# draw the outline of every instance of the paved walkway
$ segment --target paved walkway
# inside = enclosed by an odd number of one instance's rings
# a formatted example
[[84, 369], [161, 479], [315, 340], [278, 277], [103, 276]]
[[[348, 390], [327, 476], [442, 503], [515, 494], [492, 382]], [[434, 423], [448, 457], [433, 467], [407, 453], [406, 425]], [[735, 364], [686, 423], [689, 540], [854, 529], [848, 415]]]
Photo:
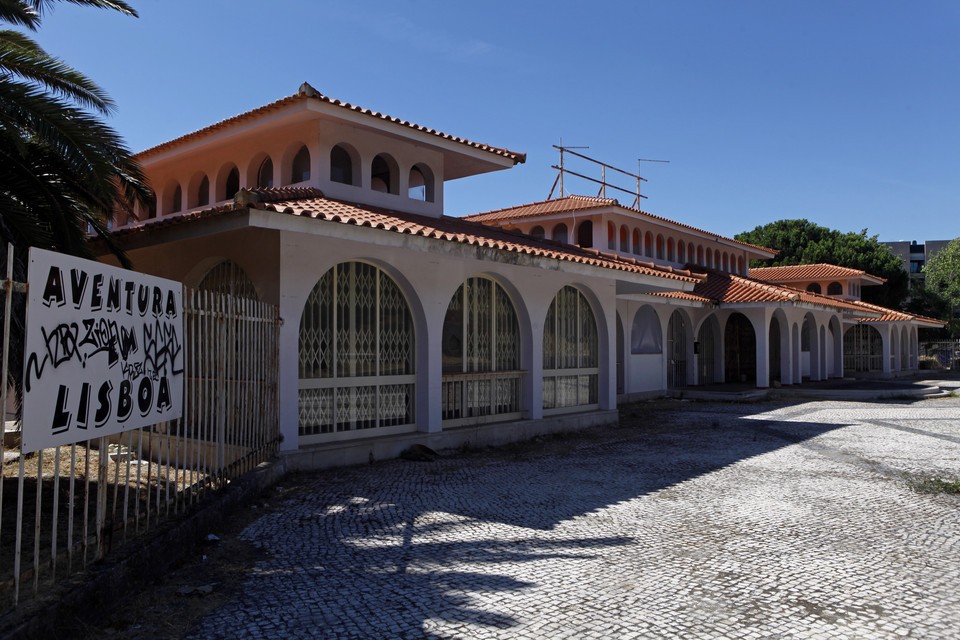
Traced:
[[431, 463], [399, 461], [311, 476], [304, 487], [290, 490], [281, 507], [250, 525], [242, 535], [268, 552], [250, 573], [240, 598], [210, 614], [193, 634], [198, 638], [330, 637], [345, 638], [958, 638], [960, 629], [960, 496], [918, 493], [910, 484], [918, 475], [960, 476], [960, 399], [887, 404], [827, 402], [749, 405], [682, 403], [638, 405], [621, 427], [494, 451], [463, 453]]

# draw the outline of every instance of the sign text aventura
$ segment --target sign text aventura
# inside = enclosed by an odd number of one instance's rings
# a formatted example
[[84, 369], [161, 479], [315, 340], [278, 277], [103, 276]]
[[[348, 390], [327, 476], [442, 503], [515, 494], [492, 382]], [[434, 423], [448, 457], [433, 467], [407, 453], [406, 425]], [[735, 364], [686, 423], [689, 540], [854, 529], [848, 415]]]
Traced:
[[183, 354], [182, 296], [180, 283], [33, 248], [30, 255], [27, 344], [24, 377], [23, 444], [26, 452], [107, 435], [176, 418], [182, 414]]

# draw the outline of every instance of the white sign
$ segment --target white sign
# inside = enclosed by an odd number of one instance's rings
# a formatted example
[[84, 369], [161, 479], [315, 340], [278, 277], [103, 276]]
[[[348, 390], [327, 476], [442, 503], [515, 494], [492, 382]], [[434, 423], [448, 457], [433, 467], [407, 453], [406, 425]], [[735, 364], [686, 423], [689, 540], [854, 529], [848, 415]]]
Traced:
[[31, 247], [28, 275], [28, 303], [24, 379], [22, 443], [25, 452], [78, 442], [178, 418], [182, 415], [184, 369], [182, 287], [180, 283]]

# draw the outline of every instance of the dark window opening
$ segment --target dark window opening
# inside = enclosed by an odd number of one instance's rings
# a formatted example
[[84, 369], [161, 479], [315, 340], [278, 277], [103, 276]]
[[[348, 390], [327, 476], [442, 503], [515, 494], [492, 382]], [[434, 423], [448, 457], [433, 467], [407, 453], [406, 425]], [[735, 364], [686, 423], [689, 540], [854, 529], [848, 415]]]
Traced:
[[298, 183], [310, 180], [311, 175], [310, 168], [310, 154], [306, 146], [302, 146], [293, 159], [291, 174], [291, 183]]
[[352, 185], [354, 184], [353, 171], [353, 161], [348, 151], [341, 146], [337, 145], [332, 148], [330, 155], [330, 161], [331, 165], [330, 172], [330, 180], [333, 182]]

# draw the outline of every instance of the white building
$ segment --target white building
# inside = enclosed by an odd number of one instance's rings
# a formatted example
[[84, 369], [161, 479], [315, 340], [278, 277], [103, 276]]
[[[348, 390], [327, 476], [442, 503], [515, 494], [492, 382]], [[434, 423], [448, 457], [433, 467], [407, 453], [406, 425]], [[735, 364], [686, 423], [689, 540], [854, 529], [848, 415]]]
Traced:
[[[281, 449], [310, 465], [311, 452], [338, 446], [343, 460], [364, 460], [367, 451], [391, 456], [413, 439], [442, 447], [476, 438], [505, 441], [556, 428], [571, 428], [615, 420], [618, 397], [662, 396], [674, 388], [731, 382], [763, 387], [843, 376], [845, 369], [891, 376], [917, 368], [917, 327], [940, 323], [861, 303], [858, 287], [878, 280], [867, 274], [833, 267], [809, 280], [767, 270], [757, 279], [748, 270], [749, 259], [773, 257], [773, 252], [634, 209], [610, 199], [570, 196], [462, 218], [443, 215], [445, 182], [509, 168], [526, 160], [523, 154], [470, 141], [325, 97], [305, 83], [296, 94], [142, 152], [139, 157], [158, 195], [157, 209], [120, 224], [116, 233], [138, 269], [200, 288], [232, 292], [278, 305], [282, 320], [279, 367]], [[840, 293], [807, 291], [818, 282], [840, 284]]]

